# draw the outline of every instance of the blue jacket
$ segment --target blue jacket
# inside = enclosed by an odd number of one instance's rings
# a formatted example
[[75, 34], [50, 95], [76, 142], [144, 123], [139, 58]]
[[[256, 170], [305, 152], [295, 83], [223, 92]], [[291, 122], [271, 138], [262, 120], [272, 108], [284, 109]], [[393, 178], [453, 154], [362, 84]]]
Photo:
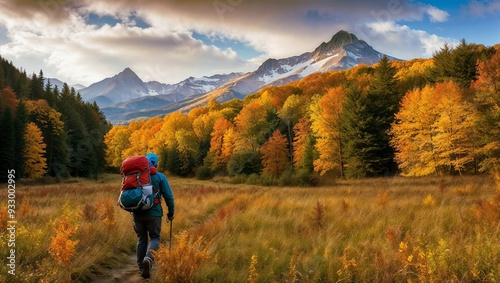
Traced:
[[174, 198], [171, 188], [167, 179], [165, 175], [160, 172], [151, 175], [151, 183], [154, 189], [159, 191], [157, 198], [159, 199], [159, 203], [153, 205], [149, 210], [139, 211], [133, 212], [134, 217], [163, 217], [163, 210], [161, 205], [161, 201], [162, 197], [164, 198], [168, 209], [167, 217], [172, 217], [175, 211]]

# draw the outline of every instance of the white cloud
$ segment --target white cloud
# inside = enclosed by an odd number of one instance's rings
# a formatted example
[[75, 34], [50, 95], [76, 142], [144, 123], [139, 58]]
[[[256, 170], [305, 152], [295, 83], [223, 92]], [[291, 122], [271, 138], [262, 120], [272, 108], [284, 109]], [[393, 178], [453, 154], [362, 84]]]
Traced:
[[426, 13], [429, 15], [431, 23], [432, 22], [445, 22], [447, 21], [449, 16], [448, 12], [441, 10], [433, 6], [429, 5], [428, 7], [427, 5]]
[[[236, 53], [231, 49], [222, 50], [214, 46], [207, 46], [191, 37], [190, 32], [175, 32], [161, 26], [144, 29], [129, 26], [125, 24], [118, 24], [114, 26], [105, 25], [101, 27], [86, 25], [83, 18], [75, 14], [63, 25], [35, 25], [25, 20], [12, 20], [6, 21], [10, 42], [0, 46], [0, 54], [5, 57], [14, 57], [21, 66], [31, 72], [37, 73], [39, 69], [43, 68], [45, 74], [55, 76], [70, 83], [81, 83], [87, 85], [117, 73], [126, 67], [131, 67], [144, 80], [153, 80], [172, 83], [178, 82], [189, 76], [212, 75], [215, 70], [222, 72], [242, 71], [249, 67], [245, 63], [239, 60]], [[32, 60], [36, 56], [41, 60]]]
[[397, 57], [400, 59], [409, 59], [421, 57], [430, 57], [443, 46], [446, 42], [451, 43], [455, 40], [452, 39], [439, 37], [421, 30], [415, 30], [405, 25], [398, 25], [397, 23], [388, 21], [386, 22], [374, 22], [367, 25], [367, 29], [365, 31], [371, 39], [371, 45], [378, 50], [389, 55]]
[[[71, 84], [78, 83], [89, 84], [116, 74], [126, 67], [131, 67], [144, 81], [153, 80], [169, 83], [176, 83], [190, 76], [199, 76], [238, 71], [254, 71], [266, 58], [283, 58], [311, 51], [324, 41], [328, 41], [338, 30], [345, 29], [354, 33], [376, 49], [389, 55], [404, 59], [429, 56], [444, 43], [445, 39], [397, 24], [401, 20], [420, 20], [426, 12], [434, 22], [447, 20], [447, 13], [431, 6], [425, 11], [411, 2], [391, 0], [364, 1], [363, 5], [350, 0], [337, 0], [333, 6], [331, 0], [314, 0], [306, 2], [297, 0], [255, 1], [218, 0], [228, 5], [225, 10], [218, 10], [211, 1], [156, 0], [140, 1], [133, 0], [95, 1], [88, 0], [72, 1], [52, 1], [61, 4], [54, 6], [39, 4], [53, 2], [36, 0], [14, 1], [0, 0], [4, 5], [0, 11], [0, 24], [6, 27], [8, 42], [0, 46], [0, 53], [3, 57], [12, 58], [17, 66], [26, 68], [28, 72], [37, 72], [42, 68], [47, 76], [55, 76]], [[193, 38], [192, 32], [240, 41], [260, 52], [258, 57], [243, 61], [238, 57], [237, 50], [209, 45]], [[86, 22], [88, 13], [116, 18], [119, 25], [93, 25]], [[151, 27], [145, 29], [134, 26], [131, 15], [138, 17]]]
[[496, 0], [491, 0], [481, 1], [473, 0], [468, 3], [465, 10], [465, 13], [468, 14], [478, 17], [482, 17], [490, 14], [494, 15], [499, 13], [500, 11], [500, 2]]

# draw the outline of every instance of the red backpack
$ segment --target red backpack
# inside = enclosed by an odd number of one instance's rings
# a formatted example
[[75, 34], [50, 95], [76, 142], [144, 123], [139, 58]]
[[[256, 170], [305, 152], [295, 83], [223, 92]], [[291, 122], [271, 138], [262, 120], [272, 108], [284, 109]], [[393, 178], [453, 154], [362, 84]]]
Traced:
[[156, 202], [156, 197], [158, 193], [158, 190], [154, 190], [151, 181], [151, 174], [156, 174], [156, 168], [149, 165], [148, 159], [144, 156], [131, 156], [124, 160], [121, 167], [122, 177], [122, 182], [120, 195], [118, 201], [119, 206], [123, 209], [131, 212], [139, 210], [146, 210], [152, 207]]

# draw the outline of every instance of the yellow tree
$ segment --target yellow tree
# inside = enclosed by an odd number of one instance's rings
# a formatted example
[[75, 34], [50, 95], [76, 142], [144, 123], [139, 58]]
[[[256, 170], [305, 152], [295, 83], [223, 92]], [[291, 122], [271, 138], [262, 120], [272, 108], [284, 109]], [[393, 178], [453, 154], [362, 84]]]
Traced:
[[276, 109], [280, 109], [283, 105], [289, 95], [289, 91], [286, 91], [287, 87], [285, 86], [278, 87], [276, 86], [272, 86], [265, 88], [261, 93], [260, 99], [271, 105], [273, 105]]
[[48, 166], [49, 174], [54, 174], [58, 177], [66, 171], [66, 165], [68, 165], [68, 151], [66, 137], [63, 133], [65, 125], [61, 117], [62, 114], [51, 107], [46, 100], [40, 99], [35, 101], [31, 100], [26, 101], [25, 105], [30, 117], [30, 121], [34, 122], [41, 131], [44, 139], [44, 143], [47, 145], [46, 156]]
[[404, 90], [409, 90], [418, 87], [423, 87], [427, 82], [427, 77], [431, 70], [434, 66], [434, 59], [412, 59], [414, 60], [407, 61], [393, 62], [393, 64], [397, 69], [396, 76]]
[[[310, 126], [310, 121], [306, 119], [300, 119], [294, 127], [294, 134], [295, 132], [293, 143], [293, 164], [295, 168], [307, 167], [307, 147], [308, 139], [310, 136], [311, 131]], [[310, 163], [312, 166], [312, 159]]]
[[191, 122], [192, 121], [193, 121], [200, 116], [208, 113], [209, 112], [209, 108], [207, 107], [198, 107], [191, 109], [187, 114], [187, 115]]
[[157, 139], [160, 146], [159, 151], [164, 148], [171, 149], [177, 148], [176, 132], [181, 129], [185, 129], [192, 128], [190, 119], [187, 115], [179, 112], [174, 112], [165, 116], [163, 122], [161, 129], [155, 135], [155, 139]]
[[147, 123], [147, 124], [151, 126], [147, 132], [148, 153], [150, 151], [155, 152], [159, 152], [158, 150], [159, 146], [158, 145], [158, 141], [154, 138], [156, 135], [161, 129], [163, 125], [163, 118], [159, 117], [153, 117], [155, 118], [150, 118]]
[[242, 151], [247, 149], [256, 150], [259, 148], [259, 144], [265, 140], [265, 136], [269, 128], [269, 124], [266, 119], [267, 117], [266, 105], [259, 100], [255, 99], [244, 106], [234, 120], [237, 132], [238, 132], [238, 140], [236, 146], [236, 151]]
[[197, 151], [196, 158], [197, 164], [202, 164], [203, 160], [209, 151], [211, 146], [211, 134], [214, 130], [214, 126], [217, 120], [223, 116], [222, 111], [210, 111], [206, 113], [201, 115], [200, 115], [193, 120], [192, 124], [193, 130], [196, 136], [199, 146]]
[[177, 147], [176, 149], [179, 154], [178, 156], [180, 163], [176, 165], [178, 166], [181, 172], [188, 172], [192, 169], [193, 163], [197, 153], [199, 144], [197, 140], [196, 136], [193, 130], [189, 128], [184, 128], [176, 131], [175, 136], [177, 143]]
[[434, 121], [438, 119], [439, 115], [435, 105], [438, 100], [434, 94], [435, 88], [431, 86], [427, 86], [422, 89], [417, 89], [410, 91], [403, 97], [399, 111], [395, 116], [396, 119], [391, 128], [391, 133], [392, 137], [391, 144], [396, 150], [395, 159], [404, 176], [422, 176], [432, 174], [438, 174], [437, 168], [439, 164], [439, 158], [435, 149], [434, 141], [436, 133], [433, 128]]
[[161, 129], [153, 136], [155, 137], [159, 146], [158, 150], [162, 164], [166, 166], [165, 169], [175, 174], [184, 175], [191, 173], [194, 165], [194, 154], [199, 146], [193, 144], [197, 143], [189, 115], [178, 112], [174, 112], [164, 117]]
[[270, 138], [264, 143], [260, 149], [263, 168], [263, 173], [267, 173], [273, 176], [278, 176], [289, 168], [288, 145], [287, 139], [279, 130], [275, 130]]
[[205, 141], [210, 141], [212, 130], [213, 132], [215, 122], [223, 115], [218, 111], [212, 111], [205, 114], [200, 115], [193, 120], [192, 124], [194, 132], [200, 142]]
[[230, 158], [234, 151], [236, 142], [238, 138], [238, 135], [234, 127], [231, 127], [225, 132], [223, 138], [222, 149], [220, 158], [223, 163], [223, 164], [227, 165], [227, 162], [228, 164]]
[[440, 171], [455, 170], [461, 174], [466, 165], [474, 163], [476, 147], [474, 139], [474, 125], [476, 116], [471, 106], [463, 100], [460, 89], [456, 83], [452, 82], [437, 83], [436, 87], [428, 86], [408, 92], [402, 100], [400, 110], [396, 115], [396, 119], [391, 128], [392, 139], [391, 144], [396, 150], [396, 160], [404, 175], [411, 176], [420, 176], [432, 174], [439, 175]]
[[[298, 95], [290, 95], [284, 103], [282, 108], [278, 111], [278, 115], [283, 122], [287, 125], [288, 135], [288, 140], [291, 145], [292, 143], [292, 128], [304, 114], [306, 108], [305, 105], [306, 105]], [[292, 150], [291, 146], [289, 150], [290, 152], [291, 161], [293, 164], [293, 155]]]
[[123, 154], [127, 156], [138, 155], [143, 155], [148, 152], [153, 151], [155, 145], [154, 136], [161, 128], [162, 123], [162, 119], [158, 117], [154, 117], [143, 121], [135, 122], [131, 123], [130, 135], [129, 140], [130, 144], [128, 149]]
[[47, 165], [46, 163], [45, 152], [46, 145], [43, 141], [42, 133], [40, 129], [32, 122], [27, 124], [25, 132], [24, 139], [26, 144], [24, 149], [25, 161], [24, 168], [25, 176], [29, 178], [36, 178], [41, 177], [45, 174]]
[[115, 126], [104, 136], [104, 142], [106, 146], [106, 162], [111, 166], [116, 167], [120, 167], [123, 161], [127, 156], [124, 155], [124, 153], [130, 146], [129, 138], [131, 134], [128, 129], [128, 126], [123, 125]]
[[130, 134], [129, 139], [129, 147], [122, 154], [126, 156], [131, 156], [145, 154], [147, 147], [147, 143], [144, 138], [146, 135], [144, 127], [145, 121], [133, 121], [128, 125], [128, 130]]
[[435, 109], [440, 114], [438, 119], [434, 122], [434, 126], [436, 133], [434, 140], [435, 148], [445, 166], [457, 171], [461, 175], [468, 164], [474, 165], [475, 157], [477, 146], [475, 131], [474, 127], [477, 120], [477, 117], [471, 104], [464, 101], [461, 89], [457, 83], [450, 81], [449, 82], [437, 83], [435, 93], [439, 99]]
[[230, 129], [233, 130], [234, 126], [231, 122], [226, 119], [222, 117], [217, 119], [213, 127], [213, 130], [211, 134], [210, 147], [210, 153], [213, 158], [212, 163], [212, 171], [218, 171], [222, 170], [226, 167], [229, 157], [232, 152], [231, 148], [228, 155], [223, 154], [225, 139], [228, 135], [227, 134]]
[[324, 96], [311, 103], [310, 108], [311, 128], [316, 138], [316, 148], [319, 154], [318, 159], [314, 161], [314, 170], [322, 175], [331, 170], [338, 169], [341, 176], [343, 176], [343, 167], [341, 147], [340, 128], [340, 119], [342, 111], [342, 104], [345, 99], [345, 95], [343, 89], [340, 87], [336, 87], [330, 89]]
[[26, 107], [31, 116], [34, 117], [34, 120], [38, 127], [43, 130], [44, 129], [56, 135], [62, 134], [64, 129], [64, 123], [61, 119], [61, 113], [50, 107], [46, 100], [41, 99], [34, 101], [26, 101]]

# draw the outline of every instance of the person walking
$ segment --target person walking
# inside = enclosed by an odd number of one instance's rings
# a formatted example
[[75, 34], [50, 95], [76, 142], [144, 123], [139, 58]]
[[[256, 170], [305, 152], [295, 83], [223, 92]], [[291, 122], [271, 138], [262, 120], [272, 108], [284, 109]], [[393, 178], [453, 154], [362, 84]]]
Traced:
[[[167, 222], [174, 220], [174, 210], [175, 212], [174, 197], [172, 191], [166, 176], [160, 172], [156, 172], [155, 174], [151, 174], [151, 182], [154, 190], [158, 190], [158, 194], [155, 198], [155, 203], [150, 209], [132, 212], [133, 216], [134, 229], [138, 238], [136, 251], [137, 255], [137, 262], [142, 278], [150, 278], [151, 274], [152, 264], [154, 260], [151, 250], [157, 250], [160, 244], [161, 224], [162, 223], [163, 211], [161, 203], [161, 198], [164, 198], [168, 209], [167, 218]], [[157, 167], [158, 163], [158, 156], [152, 152], [145, 155], [147, 157], [150, 166]]]

